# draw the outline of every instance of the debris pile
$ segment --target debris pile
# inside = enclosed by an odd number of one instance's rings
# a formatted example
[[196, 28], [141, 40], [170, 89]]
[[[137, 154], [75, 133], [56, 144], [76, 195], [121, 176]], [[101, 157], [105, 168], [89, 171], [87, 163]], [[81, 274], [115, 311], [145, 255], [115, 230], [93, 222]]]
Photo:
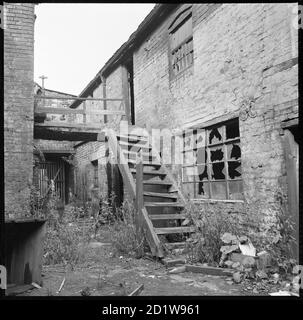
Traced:
[[245, 285], [245, 291], [251, 291], [256, 294], [262, 292], [270, 292], [278, 287], [283, 289], [277, 292], [273, 292], [272, 295], [281, 295], [286, 292], [290, 295], [297, 295], [298, 289], [296, 278], [292, 279], [291, 276], [286, 279], [282, 279], [281, 275], [277, 271], [272, 262], [270, 254], [266, 251], [262, 251], [258, 252], [250, 240], [247, 236], [242, 236], [238, 237], [230, 233], [224, 233], [221, 237], [223, 244], [220, 250], [222, 253], [219, 265], [221, 267], [233, 269], [232, 282]]

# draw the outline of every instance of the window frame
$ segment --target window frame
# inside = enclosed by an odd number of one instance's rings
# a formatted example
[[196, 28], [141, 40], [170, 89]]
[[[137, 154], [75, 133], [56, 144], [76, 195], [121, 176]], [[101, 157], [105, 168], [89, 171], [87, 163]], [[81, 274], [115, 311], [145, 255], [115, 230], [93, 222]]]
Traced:
[[[193, 18], [192, 5], [186, 5], [178, 9], [171, 21], [167, 30], [168, 36], [168, 49], [169, 71], [169, 77], [171, 81], [177, 78], [184, 73], [184, 72], [192, 67], [194, 63], [194, 59], [193, 36]], [[183, 47], [186, 43], [190, 43], [189, 46], [191, 47], [189, 53], [185, 53], [186, 60], [192, 59], [190, 63], [186, 62], [188, 65], [183, 68], [175, 74], [175, 72], [173, 69], [173, 52], [175, 53]], [[172, 48], [171, 40], [172, 34], [176, 32], [181, 26], [190, 19], [191, 21], [191, 35], [183, 39], [176, 47]], [[191, 58], [187, 57], [191, 54]]]
[[[193, 142], [195, 145], [196, 140], [196, 135], [195, 131], [200, 130], [205, 130], [205, 139], [206, 143], [205, 148], [207, 159], [202, 163], [188, 164], [184, 163], [185, 152], [193, 152], [201, 149], [194, 145], [193, 147], [185, 150], [184, 146], [186, 134], [186, 130], [182, 134], [183, 140], [182, 157], [183, 163], [182, 161], [181, 178], [182, 186], [188, 184], [192, 184], [194, 194], [190, 196], [192, 200], [218, 200], [225, 201], [229, 200], [240, 201], [244, 200], [242, 166], [242, 155], [240, 131], [238, 117], [214, 124], [213, 125], [197, 129], [189, 129], [192, 134], [188, 135], [193, 138]], [[206, 166], [207, 172], [207, 179], [201, 181], [207, 184], [207, 192], [208, 196], [204, 197], [197, 197], [197, 188], [200, 180], [196, 180], [197, 174], [190, 177], [194, 177], [193, 181], [185, 181], [184, 168], [197, 168], [201, 165]], [[240, 181], [243, 195], [240, 199], [230, 199], [230, 184], [235, 181]], [[218, 198], [214, 198], [212, 186], [216, 182], [225, 182], [225, 199]], [[212, 165], [215, 163], [221, 163], [225, 163], [222, 172], [226, 177], [223, 179], [215, 179], [211, 177], [212, 169]], [[234, 122], [238, 123], [239, 136], [235, 138], [226, 139], [226, 127]], [[229, 162], [240, 162], [241, 175], [233, 179], [229, 177]], [[211, 144], [209, 144], [209, 135], [211, 130], [222, 127], [222, 141]], [[240, 155], [237, 159], [228, 158], [228, 145], [233, 145], [234, 143], [240, 146]], [[223, 155], [222, 160], [215, 161], [211, 161], [211, 155], [210, 150], [215, 147], [222, 147]]]

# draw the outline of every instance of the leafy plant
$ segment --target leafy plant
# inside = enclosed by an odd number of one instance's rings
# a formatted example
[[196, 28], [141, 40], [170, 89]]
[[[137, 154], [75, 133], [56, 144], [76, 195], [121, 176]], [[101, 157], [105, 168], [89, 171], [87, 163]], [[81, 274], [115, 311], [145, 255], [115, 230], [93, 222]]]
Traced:
[[222, 244], [221, 236], [226, 232], [230, 232], [237, 235], [238, 233], [237, 227], [219, 210], [215, 207], [211, 208], [207, 203], [201, 208], [192, 203], [188, 203], [185, 209], [186, 214], [196, 227], [196, 231], [186, 242], [186, 249], [189, 261], [207, 263], [214, 265], [218, 265], [220, 261], [221, 253], [220, 251]]
[[124, 201], [122, 205], [118, 210], [113, 216], [113, 220], [109, 227], [111, 231], [112, 235], [112, 242], [117, 251], [122, 253], [127, 254], [135, 255], [136, 258], [139, 258], [143, 256], [147, 246], [145, 240], [145, 236], [144, 231], [140, 228], [136, 228], [136, 217], [137, 213], [135, 208], [133, 204], [128, 201]]

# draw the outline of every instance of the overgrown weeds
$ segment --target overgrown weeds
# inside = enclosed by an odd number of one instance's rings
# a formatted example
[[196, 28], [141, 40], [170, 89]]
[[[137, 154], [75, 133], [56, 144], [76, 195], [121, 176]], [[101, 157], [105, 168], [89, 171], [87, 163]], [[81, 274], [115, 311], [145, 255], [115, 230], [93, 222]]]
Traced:
[[48, 215], [47, 230], [44, 245], [44, 262], [46, 265], [63, 263], [69, 265], [73, 268], [78, 263], [84, 259], [86, 250], [90, 240], [90, 233], [83, 230], [84, 226], [79, 225], [77, 218], [80, 214], [76, 212], [74, 216], [66, 215], [61, 216], [58, 211], [56, 205], [58, 200], [54, 194], [48, 204]]
[[136, 217], [137, 213], [133, 203], [128, 201], [124, 201], [121, 207], [116, 209], [117, 211], [112, 217], [113, 220], [109, 226], [112, 236], [112, 242], [114, 246], [118, 252], [135, 256], [137, 258], [141, 258], [144, 254], [147, 247], [145, 240], [145, 236], [144, 232], [142, 228], [136, 228]]
[[206, 203], [203, 208], [199, 207], [192, 203], [188, 203], [185, 209], [186, 214], [196, 228], [196, 232], [186, 241], [186, 250], [189, 262], [196, 262], [207, 263], [215, 266], [219, 264], [221, 255], [220, 249], [222, 245], [221, 237], [224, 233], [229, 232], [234, 234], [238, 234], [237, 226], [224, 216], [222, 214], [216, 207], [212, 208]]

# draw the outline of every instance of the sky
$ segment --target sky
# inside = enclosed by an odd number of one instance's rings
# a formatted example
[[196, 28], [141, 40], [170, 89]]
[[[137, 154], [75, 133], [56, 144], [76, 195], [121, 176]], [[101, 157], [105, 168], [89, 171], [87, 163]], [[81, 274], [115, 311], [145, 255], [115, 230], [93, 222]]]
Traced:
[[45, 88], [77, 95], [81, 92], [118, 48], [124, 43], [153, 8], [155, 4], [149, 3], [140, 4], [138, 3], [128, 4], [124, 3], [118, 4], [104, 3], [80, 4], [82, 3], [68, 4], [40, 4], [35, 6], [35, 13], [37, 17], [35, 23], [34, 80], [41, 85], [41, 80], [39, 77], [43, 75], [47, 77], [45, 80]]

